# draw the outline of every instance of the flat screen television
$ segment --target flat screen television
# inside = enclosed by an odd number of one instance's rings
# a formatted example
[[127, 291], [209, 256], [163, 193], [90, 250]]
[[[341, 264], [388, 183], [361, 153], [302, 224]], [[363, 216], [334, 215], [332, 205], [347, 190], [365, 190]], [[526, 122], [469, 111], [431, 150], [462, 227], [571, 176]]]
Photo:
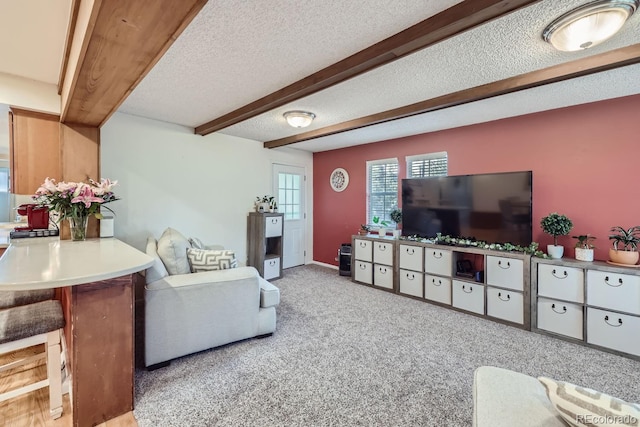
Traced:
[[517, 245], [528, 246], [532, 240], [532, 171], [520, 171], [514, 172], [402, 179], [402, 236], [435, 237], [437, 233], [495, 243], [511, 243]]

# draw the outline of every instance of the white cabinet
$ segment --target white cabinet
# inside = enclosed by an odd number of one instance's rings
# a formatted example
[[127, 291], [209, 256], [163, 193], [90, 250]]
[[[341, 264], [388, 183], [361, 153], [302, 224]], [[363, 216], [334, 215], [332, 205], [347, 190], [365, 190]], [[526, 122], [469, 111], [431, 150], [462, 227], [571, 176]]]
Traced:
[[269, 258], [265, 259], [263, 268], [264, 274], [263, 278], [266, 280], [277, 278], [280, 274], [280, 257], [276, 258]]
[[404, 294], [411, 295], [417, 297], [423, 297], [423, 274], [420, 272], [409, 270], [403, 269], [401, 268], [399, 272], [399, 292]]
[[494, 256], [487, 256], [486, 278], [487, 284], [519, 291], [523, 291], [524, 287], [523, 264], [524, 266], [523, 260], [510, 258]]
[[354, 270], [354, 281], [365, 283], [370, 285], [373, 284], [373, 268], [370, 262], [356, 260], [355, 262], [351, 262]]
[[484, 299], [485, 301], [484, 292], [484, 285], [467, 282], [456, 280], [452, 280], [452, 305], [457, 308], [479, 314], [484, 314], [485, 312]]
[[443, 277], [427, 274], [424, 275], [424, 297], [429, 300], [441, 303], [442, 304], [451, 305], [451, 279]]
[[561, 300], [581, 303], [584, 302], [584, 271], [578, 268], [545, 264], [538, 264], [538, 296], [550, 297]]
[[363, 261], [373, 262], [373, 252], [372, 250], [373, 246], [373, 242], [369, 240], [355, 239], [354, 245], [354, 249], [355, 259]]
[[269, 238], [270, 237], [275, 237], [282, 236], [283, 224], [283, 216], [270, 216], [265, 219], [265, 225], [266, 223], [265, 232], [265, 237]]
[[539, 298], [537, 305], [537, 327], [543, 330], [581, 340], [583, 339], [583, 309], [582, 305], [543, 298]]
[[352, 260], [353, 280], [357, 282], [382, 288], [389, 290], [394, 290], [396, 281], [394, 269], [395, 251], [395, 242], [391, 239], [367, 237], [367, 238], [353, 236], [352, 241]]
[[453, 272], [452, 267], [452, 252], [449, 250], [445, 250], [437, 248], [425, 248], [425, 257], [424, 270], [425, 272], [443, 276], [451, 276]]
[[589, 307], [587, 310], [587, 342], [596, 345], [631, 354], [636, 356], [640, 356], [640, 318], [638, 317], [611, 311], [607, 311]]
[[487, 287], [486, 291], [487, 295], [487, 315], [493, 317], [512, 322], [522, 324], [524, 321], [523, 294], [519, 292], [512, 291], [490, 287]]
[[400, 244], [399, 247], [399, 267], [403, 269], [422, 272], [423, 270], [424, 248], [419, 246]]
[[640, 277], [626, 274], [619, 274], [608, 272], [588, 270], [587, 275], [587, 305], [615, 310], [638, 315], [640, 314]]
[[374, 264], [374, 279], [373, 284], [376, 286], [389, 289], [393, 289], [393, 267], [380, 264]]
[[373, 259], [374, 263], [379, 264], [383, 264], [389, 266], [393, 265], [393, 254], [394, 248], [393, 243], [385, 242], [373, 242]]

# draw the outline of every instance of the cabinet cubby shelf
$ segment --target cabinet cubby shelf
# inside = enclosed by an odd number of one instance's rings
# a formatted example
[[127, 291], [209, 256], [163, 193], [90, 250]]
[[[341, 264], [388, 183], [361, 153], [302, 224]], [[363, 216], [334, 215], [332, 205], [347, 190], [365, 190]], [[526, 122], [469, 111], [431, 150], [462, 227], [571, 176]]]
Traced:
[[247, 221], [247, 252], [248, 254], [247, 265], [255, 267], [263, 278], [267, 280], [282, 278], [283, 225], [283, 213], [266, 213], [250, 212]]

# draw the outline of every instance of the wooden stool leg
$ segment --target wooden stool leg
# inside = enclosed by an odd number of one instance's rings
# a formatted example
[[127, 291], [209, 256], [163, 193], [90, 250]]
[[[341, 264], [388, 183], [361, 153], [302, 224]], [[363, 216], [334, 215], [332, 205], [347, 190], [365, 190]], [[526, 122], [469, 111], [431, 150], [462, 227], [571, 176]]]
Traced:
[[63, 408], [62, 407], [62, 389], [61, 366], [61, 361], [60, 330], [56, 330], [48, 333], [48, 340], [46, 348], [47, 358], [47, 369], [49, 385], [50, 415], [54, 419], [61, 417]]

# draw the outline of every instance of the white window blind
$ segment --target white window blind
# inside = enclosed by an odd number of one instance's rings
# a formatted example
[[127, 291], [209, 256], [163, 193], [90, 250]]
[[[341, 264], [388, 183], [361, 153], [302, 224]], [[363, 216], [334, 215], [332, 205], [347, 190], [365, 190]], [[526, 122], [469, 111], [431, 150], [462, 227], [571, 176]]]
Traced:
[[395, 158], [367, 162], [367, 224], [373, 224], [373, 217], [377, 216], [382, 220], [390, 221], [389, 214], [392, 209], [398, 205], [398, 160]]
[[433, 176], [446, 176], [448, 173], [448, 160], [446, 152], [436, 152], [438, 153], [433, 153], [411, 156], [406, 156], [407, 166], [407, 172], [408, 178], [417, 178]]

